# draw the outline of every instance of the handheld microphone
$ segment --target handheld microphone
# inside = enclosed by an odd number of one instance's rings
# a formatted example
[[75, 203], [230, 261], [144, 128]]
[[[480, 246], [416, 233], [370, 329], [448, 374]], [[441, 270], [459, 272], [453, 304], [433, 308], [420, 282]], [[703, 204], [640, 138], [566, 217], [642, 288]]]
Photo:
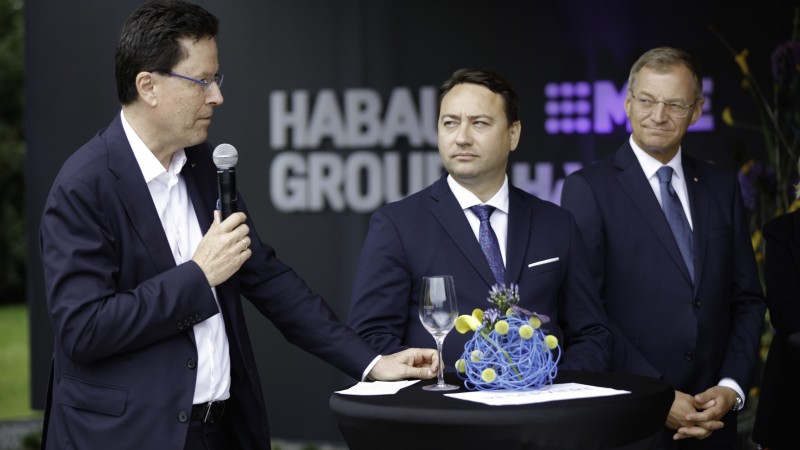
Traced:
[[236, 149], [230, 144], [220, 144], [214, 149], [212, 158], [217, 169], [219, 208], [221, 212], [221, 219], [224, 220], [237, 210], [237, 199], [235, 177], [235, 167], [238, 161], [238, 154]]

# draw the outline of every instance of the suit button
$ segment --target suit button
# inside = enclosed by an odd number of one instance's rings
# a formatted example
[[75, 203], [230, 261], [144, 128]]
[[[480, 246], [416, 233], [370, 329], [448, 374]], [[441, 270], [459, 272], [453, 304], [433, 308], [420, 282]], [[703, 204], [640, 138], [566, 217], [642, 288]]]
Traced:
[[180, 411], [178, 414], [177, 419], [178, 417], [179, 422], [184, 423], [188, 421], [188, 414], [184, 411]]
[[689, 351], [687, 352], [685, 352], [684, 356], [687, 361], [692, 361], [694, 357], [694, 353]]
[[187, 358], [186, 364], [189, 369], [195, 369], [197, 365], [196, 360], [193, 358], [189, 358], [188, 360]]
[[702, 304], [703, 303], [699, 300], [695, 300], [693, 303], [694, 307], [696, 308], [700, 308]]

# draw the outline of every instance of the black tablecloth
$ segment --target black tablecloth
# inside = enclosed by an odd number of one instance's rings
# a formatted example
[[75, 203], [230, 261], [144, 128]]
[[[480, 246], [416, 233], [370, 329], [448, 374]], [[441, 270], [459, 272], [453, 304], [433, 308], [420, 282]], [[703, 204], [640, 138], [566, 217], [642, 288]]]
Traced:
[[[443, 393], [423, 391], [421, 387], [433, 382], [422, 381], [389, 396], [353, 396], [333, 393], [329, 402], [350, 450], [434, 449], [438, 450], [503, 449], [572, 450], [649, 448], [662, 429], [675, 393], [667, 383], [656, 379], [622, 374], [560, 371], [555, 383], [573, 382], [630, 391], [631, 394], [513, 406], [493, 406], [445, 397]], [[463, 385], [454, 373], [445, 377], [448, 383]], [[450, 392], [467, 392], [463, 389]]]

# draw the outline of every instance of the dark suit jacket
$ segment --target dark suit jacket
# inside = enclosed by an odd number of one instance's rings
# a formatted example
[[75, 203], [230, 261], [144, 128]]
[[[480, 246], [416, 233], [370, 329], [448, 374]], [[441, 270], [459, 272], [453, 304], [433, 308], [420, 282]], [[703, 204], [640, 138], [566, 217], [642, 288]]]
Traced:
[[800, 211], [772, 219], [764, 227], [766, 265], [765, 272], [767, 299], [771, 322], [775, 330], [765, 366], [752, 440], [772, 449], [800, 449], [800, 432], [796, 429], [800, 421], [800, 328]]
[[[454, 276], [459, 314], [470, 314], [474, 308], [486, 309], [492, 306], [487, 300], [494, 278], [478, 242], [459, 204], [443, 177], [427, 188], [400, 201], [384, 206], [373, 215], [357, 269], [348, 323], [380, 352], [393, 352], [403, 348], [434, 345], [433, 337], [421, 326], [418, 310], [422, 276], [450, 274]], [[553, 320], [543, 327], [556, 335], [565, 351], [562, 367], [571, 369], [604, 370], [608, 369], [608, 350], [611, 345], [611, 335], [589, 272], [585, 250], [573, 218], [566, 210], [509, 186], [509, 211], [506, 284], [515, 283], [520, 286], [521, 307], [547, 315]], [[471, 332], [462, 335], [453, 330], [444, 341], [444, 364], [451, 368], [463, 351]], [[527, 265], [552, 258], [558, 261], [531, 267]]]
[[[747, 395], [754, 371], [765, 309], [738, 183], [734, 175], [684, 154], [682, 159], [693, 223], [695, 268], [695, 281], [693, 285], [660, 205], [630, 145], [626, 143], [614, 154], [567, 177], [562, 193], [562, 206], [573, 212], [585, 240], [597, 284], [616, 335], [612, 363], [612, 370], [663, 378], [676, 389], [694, 395], [714, 385], [723, 377], [734, 378]], [[733, 442], [736, 436], [735, 414], [727, 414], [725, 428], [714, 433], [705, 443]]]
[[[192, 326], [219, 312], [206, 278], [197, 264], [191, 261], [176, 266], [146, 184], [117, 116], [111, 124], [69, 158], [54, 182], [43, 213], [40, 234], [48, 306], [56, 341], [46, 417], [46, 448], [111, 449], [182, 449], [187, 429], [186, 415], [191, 409], [196, 376], [197, 354]], [[319, 356], [357, 379], [377, 353], [339, 322], [324, 300], [311, 292], [297, 274], [277, 259], [272, 249], [260, 241], [253, 223], [249, 221], [252, 256], [235, 276], [216, 288], [230, 345], [232, 395], [223, 420], [235, 437], [229, 448], [269, 449], [270, 443], [265, 406], [240, 299], [240, 292], [277, 326], [290, 341]], [[217, 196], [216, 171], [212, 161], [212, 147], [207, 143], [186, 150], [188, 161], [181, 172], [202, 230], [210, 228]], [[240, 210], [247, 211], [240, 198]]]

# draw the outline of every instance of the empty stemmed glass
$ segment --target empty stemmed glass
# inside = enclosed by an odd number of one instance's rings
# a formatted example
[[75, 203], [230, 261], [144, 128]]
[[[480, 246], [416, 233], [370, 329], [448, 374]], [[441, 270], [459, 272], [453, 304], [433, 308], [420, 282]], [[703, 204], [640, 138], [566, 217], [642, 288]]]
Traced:
[[452, 385], [444, 383], [442, 351], [443, 343], [446, 336], [454, 326], [458, 313], [453, 277], [449, 275], [423, 277], [423, 281], [419, 306], [419, 313], [421, 322], [427, 331], [431, 333], [437, 344], [439, 362], [438, 369], [438, 380], [436, 384], [424, 386], [423, 390], [436, 391], [447, 391], [459, 389], [457, 385]]

